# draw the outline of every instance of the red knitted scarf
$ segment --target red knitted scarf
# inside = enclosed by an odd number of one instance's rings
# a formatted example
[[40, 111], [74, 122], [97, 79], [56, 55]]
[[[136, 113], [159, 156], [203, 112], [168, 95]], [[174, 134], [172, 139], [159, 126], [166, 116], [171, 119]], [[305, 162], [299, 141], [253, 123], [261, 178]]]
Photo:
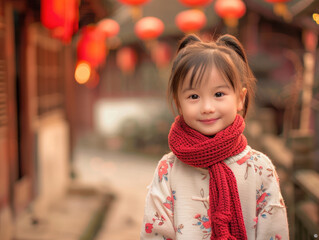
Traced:
[[223, 160], [240, 153], [244, 150], [247, 145], [247, 141], [243, 133], [245, 126], [243, 118], [238, 114], [233, 123], [225, 129], [219, 132], [213, 137], [208, 137], [189, 127], [185, 122], [181, 116], [178, 116], [172, 126], [169, 135], [169, 146], [178, 159], [187, 164], [195, 167], [204, 168], [208, 168], [210, 176], [209, 194], [210, 200], [210, 217], [212, 229], [211, 239], [218, 239], [222, 240], [235, 239], [247, 239], [247, 236], [241, 208], [236, 179], [232, 171]]

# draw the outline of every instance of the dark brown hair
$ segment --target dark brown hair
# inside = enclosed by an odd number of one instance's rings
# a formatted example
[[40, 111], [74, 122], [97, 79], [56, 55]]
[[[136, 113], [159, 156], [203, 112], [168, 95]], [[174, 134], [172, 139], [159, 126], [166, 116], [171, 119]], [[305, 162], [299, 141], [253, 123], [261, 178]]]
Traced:
[[213, 67], [216, 67], [219, 72], [231, 85], [236, 93], [237, 95], [244, 86], [248, 90], [244, 102], [244, 106], [242, 115], [245, 117], [251, 101], [254, 96], [256, 80], [248, 64], [247, 56], [241, 43], [233, 36], [227, 34], [219, 37], [216, 41], [208, 42], [203, 42], [200, 38], [193, 34], [191, 34], [184, 37], [180, 43], [176, 56], [174, 60], [169, 81], [168, 92], [168, 96], [171, 103], [175, 102], [176, 105], [179, 106], [178, 99], [178, 89], [184, 81], [187, 75], [190, 74], [190, 86], [199, 85], [207, 73], [211, 71]]

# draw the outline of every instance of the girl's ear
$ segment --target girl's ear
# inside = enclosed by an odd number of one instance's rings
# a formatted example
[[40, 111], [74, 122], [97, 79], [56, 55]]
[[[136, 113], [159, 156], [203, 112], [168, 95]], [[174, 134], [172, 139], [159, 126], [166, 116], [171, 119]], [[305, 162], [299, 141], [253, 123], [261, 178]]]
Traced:
[[240, 92], [238, 100], [237, 109], [238, 112], [242, 111], [244, 107], [246, 95], [247, 93], [247, 88], [242, 88], [242, 90]]

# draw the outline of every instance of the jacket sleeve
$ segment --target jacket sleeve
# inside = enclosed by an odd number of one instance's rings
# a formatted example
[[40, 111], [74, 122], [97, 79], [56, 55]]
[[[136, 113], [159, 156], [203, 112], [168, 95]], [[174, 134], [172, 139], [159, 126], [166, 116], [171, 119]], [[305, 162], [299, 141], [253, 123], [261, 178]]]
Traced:
[[151, 184], [148, 188], [148, 192], [146, 197], [143, 222], [140, 237], [141, 240], [153, 239], [153, 240], [157, 239], [164, 240], [175, 239], [175, 234], [173, 216], [174, 196], [171, 190], [170, 183], [170, 174], [172, 165], [166, 154], [159, 162], [154, 174], [154, 176]]
[[269, 159], [265, 156], [268, 163], [264, 167], [267, 172], [262, 179], [261, 185], [257, 193], [257, 216], [256, 220], [257, 230], [257, 240], [289, 240], [289, 230], [288, 225], [286, 208], [280, 191], [279, 180], [275, 169], [273, 165]]

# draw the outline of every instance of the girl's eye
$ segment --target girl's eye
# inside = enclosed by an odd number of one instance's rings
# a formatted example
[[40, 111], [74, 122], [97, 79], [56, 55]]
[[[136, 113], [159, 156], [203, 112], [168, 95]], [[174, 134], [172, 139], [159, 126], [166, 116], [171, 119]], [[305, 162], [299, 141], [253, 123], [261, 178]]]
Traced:
[[191, 99], [198, 99], [200, 97], [196, 94], [193, 94], [188, 97]]
[[217, 97], [221, 97], [224, 96], [224, 93], [220, 92], [219, 92], [215, 93], [216, 98]]

